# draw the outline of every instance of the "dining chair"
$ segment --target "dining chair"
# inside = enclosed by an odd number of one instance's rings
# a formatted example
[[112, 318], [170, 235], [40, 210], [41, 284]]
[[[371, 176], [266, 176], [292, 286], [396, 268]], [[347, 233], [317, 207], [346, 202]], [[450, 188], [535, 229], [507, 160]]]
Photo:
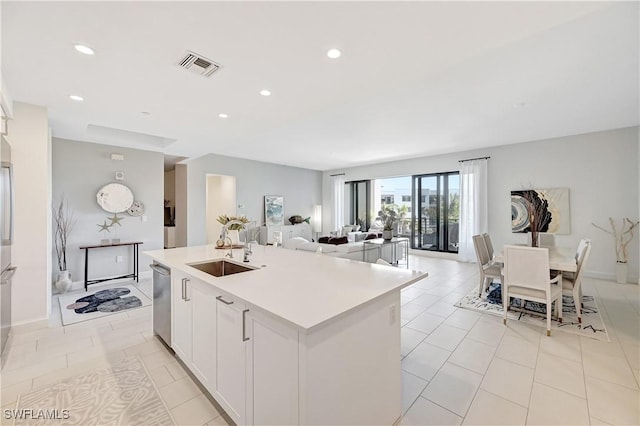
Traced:
[[562, 281], [563, 293], [573, 296], [573, 298], [579, 323], [582, 323], [582, 295], [581, 284], [583, 272], [583, 268], [589, 257], [591, 249], [591, 239], [582, 239], [579, 244], [577, 253], [576, 254], [577, 268], [576, 272], [570, 275], [563, 273]]
[[493, 262], [494, 254], [494, 248], [491, 239], [490, 235], [488, 233], [484, 233], [482, 234], [487, 249], [489, 258], [491, 262]]
[[502, 294], [504, 317], [503, 321], [506, 326], [510, 297], [522, 299], [524, 308], [524, 301], [527, 300], [546, 304], [547, 336], [551, 335], [552, 302], [556, 302], [556, 310], [558, 321], [562, 323], [562, 275], [558, 274], [553, 279], [549, 278], [550, 269], [548, 248], [537, 248], [507, 245], [504, 249], [504, 262]]
[[495, 278], [502, 280], [501, 269], [500, 265], [492, 263], [489, 254], [485, 240], [484, 235], [476, 235], [472, 237], [480, 272], [479, 292], [478, 297], [481, 297], [484, 288], [489, 286], [487, 280]]
[[[539, 232], [538, 235], [538, 247], [554, 247], [555, 245], [555, 239], [554, 234]], [[527, 233], [527, 243], [530, 247], [531, 243], [531, 233]]]

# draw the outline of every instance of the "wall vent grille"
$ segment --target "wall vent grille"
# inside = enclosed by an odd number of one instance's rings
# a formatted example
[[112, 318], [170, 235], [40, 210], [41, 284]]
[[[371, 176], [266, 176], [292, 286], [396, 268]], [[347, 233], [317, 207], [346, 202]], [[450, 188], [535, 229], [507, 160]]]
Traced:
[[182, 59], [177, 62], [179, 66], [195, 74], [201, 75], [205, 77], [210, 77], [221, 68], [221, 65], [194, 52], [188, 51], [186, 55]]

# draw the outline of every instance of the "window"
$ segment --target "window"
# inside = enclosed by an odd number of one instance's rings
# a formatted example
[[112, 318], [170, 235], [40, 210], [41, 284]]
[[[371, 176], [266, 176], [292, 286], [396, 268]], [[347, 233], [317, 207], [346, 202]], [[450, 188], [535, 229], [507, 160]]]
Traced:
[[350, 224], [360, 225], [362, 230], [368, 230], [371, 223], [371, 218], [369, 213], [370, 209], [370, 181], [366, 180], [346, 183], [350, 186], [350, 208], [351, 206]]
[[392, 195], [382, 195], [381, 198], [381, 204], [393, 204], [394, 202], [394, 196]]
[[413, 223], [412, 230], [412, 248], [435, 251], [448, 252], [458, 252], [459, 213], [460, 205], [459, 172], [449, 172], [415, 176], [413, 178], [413, 189], [414, 199], [421, 201], [413, 203], [412, 214]]
[[402, 195], [402, 202], [411, 202], [411, 196], [409, 195]]

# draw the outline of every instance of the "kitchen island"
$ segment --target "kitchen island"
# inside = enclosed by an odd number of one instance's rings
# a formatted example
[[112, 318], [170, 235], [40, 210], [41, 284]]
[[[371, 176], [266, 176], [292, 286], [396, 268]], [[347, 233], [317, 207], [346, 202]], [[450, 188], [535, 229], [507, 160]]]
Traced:
[[211, 245], [145, 252], [156, 261], [171, 269], [172, 280], [171, 293], [172, 349], [237, 424], [392, 424], [401, 416], [400, 364], [400, 289], [426, 277], [426, 273], [267, 246], [256, 246], [248, 264], [242, 262], [242, 250], [234, 250], [234, 259], [225, 260], [251, 268], [247, 271], [219, 277], [201, 271], [203, 263], [223, 259], [228, 250], [220, 250]]

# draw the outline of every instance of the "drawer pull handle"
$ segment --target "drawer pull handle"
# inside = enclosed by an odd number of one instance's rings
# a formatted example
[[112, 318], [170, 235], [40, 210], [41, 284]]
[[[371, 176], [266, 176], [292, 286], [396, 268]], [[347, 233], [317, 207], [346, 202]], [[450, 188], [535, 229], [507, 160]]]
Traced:
[[249, 340], [249, 337], [246, 337], [246, 332], [245, 334], [246, 326], [246, 313], [249, 312], [249, 309], [246, 309], [242, 311], [242, 341], [244, 342]]
[[222, 302], [227, 305], [230, 305], [234, 303], [233, 301], [227, 301], [222, 298], [222, 296], [218, 296], [217, 295], [216, 300], [218, 300]]

